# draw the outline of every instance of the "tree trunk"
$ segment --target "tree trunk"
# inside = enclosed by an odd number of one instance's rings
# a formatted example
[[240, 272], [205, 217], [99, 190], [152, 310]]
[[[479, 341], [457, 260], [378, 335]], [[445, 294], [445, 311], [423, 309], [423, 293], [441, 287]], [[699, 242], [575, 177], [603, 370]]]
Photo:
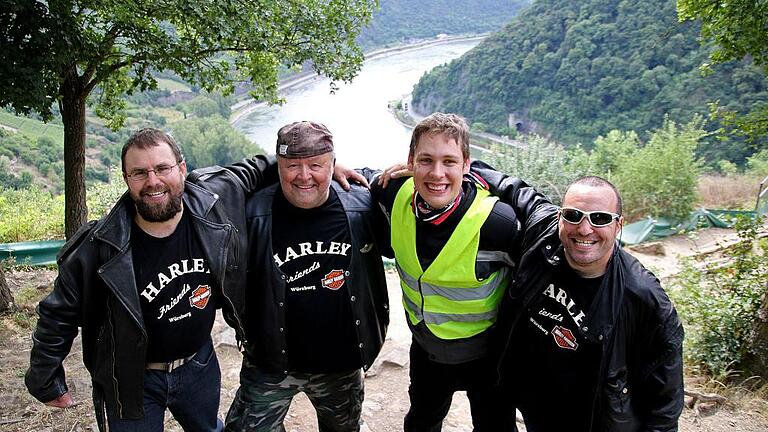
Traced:
[[87, 213], [85, 179], [85, 112], [87, 95], [75, 68], [71, 69], [61, 86], [62, 101], [60, 105], [64, 128], [64, 157], [65, 179], [65, 237], [70, 238], [87, 220]]
[[3, 268], [1, 264], [0, 267], [0, 312], [4, 312], [8, 310], [13, 304], [14, 300], [6, 281]]
[[768, 285], [767, 285], [760, 310], [754, 324], [750, 342], [745, 354], [742, 359], [742, 367], [749, 376], [759, 376], [763, 378], [763, 384], [768, 380]]

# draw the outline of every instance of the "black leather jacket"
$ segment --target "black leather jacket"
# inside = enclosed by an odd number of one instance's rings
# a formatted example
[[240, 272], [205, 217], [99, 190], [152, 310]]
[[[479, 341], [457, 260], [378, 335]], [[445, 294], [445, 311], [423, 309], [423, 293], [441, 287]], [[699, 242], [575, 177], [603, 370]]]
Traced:
[[[582, 326], [583, 335], [590, 341], [601, 345], [602, 352], [590, 417], [590, 431], [676, 431], [684, 400], [682, 350], [684, 331], [674, 307], [655, 276], [617, 244], [601, 286], [601, 294]], [[557, 266], [567, 265], [558, 235], [557, 208], [523, 182], [472, 165], [490, 183], [492, 189], [502, 195], [502, 199], [515, 207], [525, 230], [519, 265], [501, 306], [499, 322], [504, 339], [500, 344], [503, 348], [499, 364], [500, 380], [514, 392], [514, 378], [527, 372], [520, 370], [508, 370], [509, 356], [525, 355], [524, 348], [516, 347], [514, 329], [523, 313], [551, 282]]]
[[[373, 207], [370, 192], [361, 186], [353, 185], [348, 193], [334, 181], [332, 186], [336, 192], [347, 216], [353, 251], [347, 276], [352, 314], [364, 370], [369, 368], [381, 349], [389, 322], [389, 303], [380, 247], [389, 243], [381, 241], [382, 236], [381, 227], [387, 223], [382, 219], [378, 209]], [[272, 240], [272, 201], [279, 185], [274, 185], [254, 195], [248, 202], [249, 236], [251, 245], [249, 267], [249, 300], [246, 315], [246, 337], [249, 342], [245, 344], [246, 354], [261, 368], [273, 373], [288, 374], [285, 328], [285, 275], [275, 265], [271, 248]]]
[[[126, 192], [105, 217], [82, 227], [62, 248], [57, 259], [59, 273], [52, 292], [38, 306], [39, 319], [33, 335], [30, 366], [25, 376], [25, 382], [31, 394], [42, 402], [51, 401], [67, 391], [62, 362], [69, 352], [79, 326], [82, 330], [83, 361], [92, 378], [94, 403], [99, 427], [103, 429], [104, 407], [121, 418], [143, 418], [143, 382], [147, 336], [142, 318], [137, 288], [135, 284], [130, 239], [133, 202]], [[199, 237], [219, 292], [225, 318], [241, 338], [243, 333], [240, 313], [243, 309], [246, 241], [245, 232], [244, 204], [247, 191], [256, 189], [262, 183], [268, 167], [266, 158], [258, 156], [225, 169], [216, 166], [190, 175], [183, 197], [184, 210], [190, 216], [194, 231]], [[273, 163], [269, 178], [276, 179]]]

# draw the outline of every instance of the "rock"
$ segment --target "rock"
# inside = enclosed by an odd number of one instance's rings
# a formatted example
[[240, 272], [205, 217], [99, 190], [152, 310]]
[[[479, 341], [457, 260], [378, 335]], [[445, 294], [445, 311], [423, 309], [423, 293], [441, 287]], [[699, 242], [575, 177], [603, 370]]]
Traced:
[[379, 374], [385, 365], [390, 365], [399, 368], [404, 368], [409, 363], [409, 348], [400, 344], [393, 344], [388, 347], [386, 345], [371, 368], [365, 374], [366, 377], [373, 377]]
[[659, 256], [666, 256], [665, 248], [662, 243], [658, 242], [652, 242], [630, 246], [629, 249], [636, 252], [650, 255]]
[[237, 341], [235, 335], [235, 331], [230, 327], [224, 327], [220, 333], [214, 333], [213, 338], [214, 346], [218, 347], [218, 346], [222, 345], [234, 347], [237, 350]]
[[382, 411], [383, 409], [382, 405], [377, 402], [365, 400], [362, 405], [362, 415], [372, 417], [378, 412]]

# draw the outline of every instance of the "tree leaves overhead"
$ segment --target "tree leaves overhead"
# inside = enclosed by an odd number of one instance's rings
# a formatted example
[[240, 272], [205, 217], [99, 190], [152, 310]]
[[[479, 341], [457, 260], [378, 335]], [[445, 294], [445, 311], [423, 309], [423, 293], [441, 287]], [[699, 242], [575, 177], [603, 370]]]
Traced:
[[[312, 1], [271, 0], [253, 1], [218, 0], [166, 1], [53, 0], [46, 3], [23, 0], [5, 1], [0, 19], [0, 53], [4, 59], [15, 59], [0, 66], [0, 79], [9, 84], [10, 90], [0, 95], [0, 106], [10, 105], [22, 112], [36, 111], [48, 115], [64, 70], [75, 66], [84, 84], [91, 86], [102, 85], [101, 103], [119, 108], [114, 99], [138, 89], [157, 88], [151, 74], [153, 70], [171, 70], [188, 81], [208, 90], [232, 88], [231, 75], [237, 69], [240, 78], [252, 81], [255, 96], [277, 102], [277, 67], [281, 64], [292, 66], [311, 60], [317, 72], [339, 81], [350, 81], [359, 70], [363, 55], [353, 41], [361, 26], [369, 20], [375, 1], [316, 0]], [[222, 59], [223, 52], [232, 62]]]
[[[681, 21], [692, 20], [701, 20], [702, 43], [706, 45], [714, 43], [715, 47], [710, 56], [712, 63], [717, 64], [749, 58], [755, 64], [762, 67], [764, 75], [768, 76], [768, 0], [734, 0], [726, 2], [714, 2], [706, 0], [677, 0], [678, 17]], [[732, 107], [721, 106], [717, 103], [712, 104], [713, 117], [719, 118], [728, 130], [738, 135], [745, 136], [758, 147], [768, 148], [764, 141], [768, 133], [768, 102], [763, 101], [738, 112]], [[710, 73], [716, 67], [706, 63], [702, 68]]]
[[[760, 101], [768, 101], [768, 84], [760, 69], [748, 63], [726, 63], [707, 78], [701, 75], [698, 67], [709, 57], [709, 50], [699, 46], [697, 23], [678, 23], [674, 0], [538, 0], [518, 16], [502, 31], [489, 37], [473, 50], [449, 64], [438, 68], [422, 78], [414, 91], [414, 106], [423, 113], [438, 110], [459, 112], [475, 122], [480, 121], [499, 133], [510, 133], [509, 116], [533, 130], [568, 144], [582, 143], [590, 147], [595, 138], [612, 130], [635, 130], [645, 138], [647, 131], [660, 127], [665, 114], [678, 123], [687, 123], [697, 114], [708, 115], [707, 103], [720, 99], [720, 104], [740, 112]], [[703, 146], [703, 152], [737, 161], [744, 160], [744, 148], [736, 144], [729, 146]]]
[[58, 102], [64, 124], [66, 219], [66, 236], [74, 234], [87, 216], [84, 179], [85, 167], [85, 107], [89, 97], [98, 86], [97, 114], [107, 120], [112, 128], [122, 124], [123, 95], [158, 87], [152, 72], [171, 71], [187, 81], [209, 91], [221, 89], [226, 93], [233, 89], [235, 77], [248, 80], [253, 88], [251, 95], [277, 103], [277, 67], [292, 66], [311, 61], [316, 71], [334, 80], [350, 81], [360, 69], [363, 57], [354, 40], [362, 26], [369, 20], [377, 0], [47, 0], [4, 0], [0, 16], [0, 80], [8, 89], [0, 93], [0, 105], [24, 113], [35, 111], [50, 120], [52, 103]]

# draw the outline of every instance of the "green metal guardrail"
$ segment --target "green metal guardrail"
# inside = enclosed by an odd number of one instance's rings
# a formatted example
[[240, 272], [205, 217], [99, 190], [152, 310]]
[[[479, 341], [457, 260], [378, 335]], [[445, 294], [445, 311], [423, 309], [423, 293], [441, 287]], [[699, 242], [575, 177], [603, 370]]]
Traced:
[[52, 265], [56, 263], [56, 255], [65, 242], [64, 240], [53, 240], [49, 241], [37, 241], [0, 244], [0, 260], [4, 260], [13, 259], [16, 264], [21, 264], [35, 266]]

